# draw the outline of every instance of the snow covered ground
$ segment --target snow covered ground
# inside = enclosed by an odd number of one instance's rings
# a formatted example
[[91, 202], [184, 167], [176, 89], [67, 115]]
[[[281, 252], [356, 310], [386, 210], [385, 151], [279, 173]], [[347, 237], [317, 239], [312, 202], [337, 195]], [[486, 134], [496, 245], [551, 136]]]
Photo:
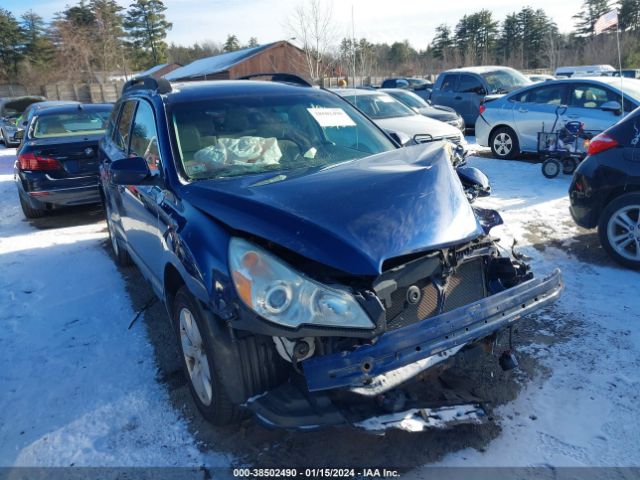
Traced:
[[[227, 465], [234, 461], [228, 454], [201, 450], [181, 414], [173, 408], [164, 384], [159, 383], [151, 345], [140, 323], [127, 330], [134, 314], [124, 281], [103, 247], [107, 234], [99, 213], [75, 226], [64, 213], [42, 222], [28, 222], [22, 217], [12, 177], [14, 150], [0, 149], [0, 465], [73, 465], [100, 466]], [[563, 335], [563, 340], [520, 345], [519, 349], [536, 357], [550, 372], [533, 378], [514, 401], [497, 408], [496, 421], [503, 431], [482, 450], [466, 449], [448, 453], [439, 464], [460, 466], [609, 465], [640, 465], [640, 317], [639, 274], [615, 266], [598, 246], [593, 233], [578, 229], [569, 218], [567, 194], [569, 176], [547, 181], [541, 174], [539, 165], [474, 158], [469, 163], [482, 169], [492, 181], [494, 195], [477, 203], [501, 211], [506, 225], [495, 230], [507, 247], [515, 237], [539, 274], [560, 265], [567, 285], [561, 300], [541, 320], [541, 338]], [[408, 474], [405, 478], [421, 478], [420, 468]], [[315, 462], [322, 462], [322, 448], [317, 449]], [[306, 463], [314, 462], [310, 451]]]
[[127, 329], [135, 314], [130, 305], [120, 274], [101, 246], [107, 234], [101, 214], [96, 216], [95, 221], [84, 225], [38, 229], [25, 220], [20, 210], [13, 178], [14, 149], [0, 148], [0, 466], [70, 466], [138, 466], [201, 465], [203, 460], [185, 423], [171, 407], [163, 387], [155, 380], [156, 372], [152, 348], [139, 324]]

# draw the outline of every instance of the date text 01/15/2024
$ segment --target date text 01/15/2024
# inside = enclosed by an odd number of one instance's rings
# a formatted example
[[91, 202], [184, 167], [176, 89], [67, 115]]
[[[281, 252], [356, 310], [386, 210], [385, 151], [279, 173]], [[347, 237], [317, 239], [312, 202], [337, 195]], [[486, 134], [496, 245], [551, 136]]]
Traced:
[[361, 469], [347, 468], [307, 468], [303, 469], [289, 468], [239, 468], [233, 470], [233, 476], [240, 478], [345, 478], [363, 477], [370, 478], [395, 478], [401, 476], [397, 470], [382, 468], [365, 468]]

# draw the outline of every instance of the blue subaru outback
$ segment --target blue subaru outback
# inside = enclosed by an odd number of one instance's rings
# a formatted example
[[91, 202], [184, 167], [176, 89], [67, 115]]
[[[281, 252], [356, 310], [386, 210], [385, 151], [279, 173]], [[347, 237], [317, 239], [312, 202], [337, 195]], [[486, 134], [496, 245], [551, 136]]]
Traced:
[[[112, 248], [119, 264], [135, 263], [165, 304], [180, 347], [186, 376], [198, 409], [215, 425], [233, 423], [249, 410], [266, 425], [304, 429], [345, 423], [376, 431], [394, 427], [418, 431], [446, 420], [481, 422], [483, 413], [480, 405], [436, 405], [403, 393], [421, 374], [494, 340], [497, 334], [512, 327], [522, 316], [555, 300], [563, 289], [560, 271], [536, 278], [522, 259], [502, 254], [488, 231], [501, 220], [497, 212], [475, 208], [463, 186], [451, 143], [437, 142], [400, 148], [390, 135], [337, 95], [284, 77], [279, 81], [247, 80], [175, 83], [144, 78], [127, 83], [113, 111], [100, 147], [101, 167], [100, 182]], [[515, 366], [513, 355], [505, 350], [499, 362], [506, 368]]]

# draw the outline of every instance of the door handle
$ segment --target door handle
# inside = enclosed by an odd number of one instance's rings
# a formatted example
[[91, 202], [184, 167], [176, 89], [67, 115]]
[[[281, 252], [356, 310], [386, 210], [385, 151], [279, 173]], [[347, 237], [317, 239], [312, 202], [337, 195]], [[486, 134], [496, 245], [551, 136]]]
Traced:
[[566, 117], [572, 119], [576, 119], [580, 117], [580, 115], [576, 114], [569, 114], [565, 116], [568, 116]]
[[528, 109], [519, 108], [518, 112], [519, 111], [521, 113], [528, 113]]
[[460, 96], [456, 96], [455, 95], [454, 100], [462, 100], [462, 97]]

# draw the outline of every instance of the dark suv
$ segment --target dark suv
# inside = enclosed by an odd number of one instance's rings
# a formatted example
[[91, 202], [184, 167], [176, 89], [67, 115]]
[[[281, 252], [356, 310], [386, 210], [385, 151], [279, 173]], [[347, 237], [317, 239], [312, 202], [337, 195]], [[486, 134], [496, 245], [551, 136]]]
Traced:
[[[445, 423], [482, 420], [482, 408], [477, 404], [454, 407], [404, 395], [398, 386], [459, 353], [466, 355], [529, 312], [556, 299], [562, 287], [560, 271], [536, 279], [522, 261], [502, 255], [487, 231], [500, 222], [497, 212], [472, 208], [453, 167], [453, 145], [442, 141], [402, 149], [356, 108], [331, 92], [299, 84], [241, 80], [171, 84], [147, 78], [128, 83], [116, 106], [100, 146], [102, 191], [112, 247], [119, 263], [135, 262], [165, 304], [180, 345], [184, 368], [195, 402], [205, 417], [217, 425], [232, 422], [247, 408], [266, 424], [292, 428], [308, 428], [345, 423], [373, 429], [394, 427], [418, 429]], [[438, 406], [449, 413], [436, 419]]]

